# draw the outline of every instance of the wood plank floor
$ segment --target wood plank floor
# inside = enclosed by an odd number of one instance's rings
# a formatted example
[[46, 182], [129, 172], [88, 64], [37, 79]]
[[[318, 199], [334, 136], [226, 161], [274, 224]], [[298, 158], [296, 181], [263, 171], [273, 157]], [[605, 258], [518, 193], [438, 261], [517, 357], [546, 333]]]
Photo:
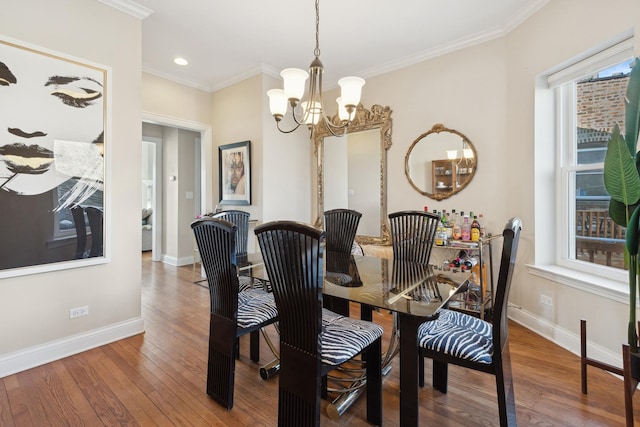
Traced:
[[[241, 356], [236, 366], [235, 407], [230, 411], [225, 410], [205, 394], [208, 335], [208, 290], [192, 283], [191, 266], [176, 268], [152, 261], [147, 253], [143, 258], [142, 314], [145, 320], [146, 333], [0, 379], [0, 426], [236, 426], [274, 426], [277, 422], [277, 377], [264, 382], [258, 375], [258, 366], [248, 359], [248, 339], [241, 340]], [[624, 426], [624, 406], [622, 382], [613, 375], [589, 367], [589, 395], [582, 395], [580, 388], [580, 366], [578, 357], [516, 324], [510, 324], [511, 348], [518, 421], [520, 426]], [[420, 425], [449, 426], [493, 426], [498, 424], [494, 377], [450, 366], [449, 392], [445, 395], [430, 387], [430, 364], [427, 360], [427, 386], [420, 390]], [[383, 384], [384, 425], [399, 426], [397, 360]], [[321, 423], [325, 426], [366, 426], [366, 402], [364, 396], [337, 421], [332, 421], [323, 413]], [[375, 320], [389, 330], [390, 315], [376, 314]], [[635, 394], [636, 419], [640, 420], [640, 393]], [[270, 360], [266, 345], [262, 345], [262, 363]]]

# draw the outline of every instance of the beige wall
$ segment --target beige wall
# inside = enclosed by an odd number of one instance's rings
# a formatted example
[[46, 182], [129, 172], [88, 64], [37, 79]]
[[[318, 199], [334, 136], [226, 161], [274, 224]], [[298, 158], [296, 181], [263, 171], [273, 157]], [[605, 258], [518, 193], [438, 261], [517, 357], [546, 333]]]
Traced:
[[[18, 2], [4, 2], [0, 16], [0, 30], [3, 35], [61, 53], [111, 67], [111, 93], [107, 100], [111, 108], [111, 127], [107, 129], [107, 165], [108, 171], [106, 217], [108, 238], [106, 250], [110, 253], [111, 261], [105, 264], [0, 280], [0, 338], [0, 376], [29, 365], [57, 358], [112, 340], [142, 331], [140, 291], [140, 186], [130, 184], [140, 182], [141, 168], [140, 148], [141, 36], [141, 22], [100, 3], [81, 0], [29, 0]], [[69, 308], [89, 305], [90, 315], [69, 320]]]
[[[510, 310], [515, 318], [574, 351], [578, 351], [579, 322], [581, 318], [587, 319], [589, 327], [589, 339], [599, 352], [612, 363], [621, 364], [620, 346], [626, 339], [627, 305], [608, 298], [592, 294], [552, 280], [546, 280], [529, 274], [526, 265], [543, 262], [548, 255], [536, 247], [534, 238], [555, 241], [556, 232], [553, 220], [554, 212], [550, 210], [552, 200], [546, 199], [552, 195], [546, 190], [553, 179], [552, 174], [536, 173], [534, 159], [541, 168], [553, 167], [554, 154], [551, 150], [535, 153], [535, 144], [543, 142], [546, 137], [541, 135], [542, 130], [536, 126], [535, 117], [545, 112], [534, 110], [535, 79], [551, 68], [610, 40], [633, 27], [640, 28], [640, 14], [635, 0], [615, 0], [605, 3], [594, 0], [563, 0], [549, 2], [542, 10], [510, 33], [507, 38], [506, 142], [504, 147], [507, 158], [503, 190], [507, 206], [522, 217], [525, 228], [522, 236], [517, 269], [514, 278], [515, 285], [510, 300], [521, 309]], [[554, 299], [554, 307], [550, 309], [539, 304], [541, 292]], [[533, 195], [536, 190], [539, 197], [537, 205]]]
[[[273, 117], [270, 115], [266, 91], [281, 84], [278, 80], [262, 75], [253, 77], [212, 94], [213, 106], [213, 133], [214, 147], [230, 143], [251, 140], [252, 173], [251, 181], [252, 189], [252, 206], [227, 205], [225, 209], [238, 208], [250, 212], [252, 219], [267, 221], [279, 219], [287, 219], [311, 222], [310, 171], [312, 151], [308, 130], [300, 129], [292, 134], [285, 135], [277, 131]], [[218, 196], [217, 147], [214, 152], [214, 198]]]
[[210, 93], [197, 89], [182, 85], [148, 73], [143, 73], [142, 88], [142, 111], [145, 113], [151, 113], [158, 116], [183, 121], [187, 124], [189, 123], [210, 125], [212, 120], [211, 97]]

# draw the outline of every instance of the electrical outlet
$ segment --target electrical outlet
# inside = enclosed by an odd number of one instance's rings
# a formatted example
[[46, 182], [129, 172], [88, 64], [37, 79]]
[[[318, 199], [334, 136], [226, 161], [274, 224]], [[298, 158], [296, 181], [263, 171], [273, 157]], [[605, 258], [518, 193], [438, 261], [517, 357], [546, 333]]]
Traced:
[[70, 309], [69, 312], [69, 318], [74, 318], [88, 315], [89, 313], [89, 307], [87, 306], [82, 306], [84, 307], [79, 307]]
[[553, 306], [553, 299], [549, 296], [542, 294], [540, 296], [540, 300], [541, 304], [551, 307]]

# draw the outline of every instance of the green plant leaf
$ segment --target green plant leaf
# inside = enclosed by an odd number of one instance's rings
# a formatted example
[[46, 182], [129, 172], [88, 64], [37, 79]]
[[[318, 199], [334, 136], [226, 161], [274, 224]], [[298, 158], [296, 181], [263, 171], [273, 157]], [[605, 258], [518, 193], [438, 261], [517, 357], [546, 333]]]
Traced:
[[[604, 181], [605, 187], [611, 198], [627, 206], [637, 203], [640, 198], [640, 176], [636, 167], [635, 160], [631, 153], [628, 149], [617, 125], [614, 126], [611, 139], [608, 144], [604, 165]], [[618, 224], [625, 225], [626, 221]]]
[[629, 255], [634, 256], [638, 256], [638, 247], [640, 235], [639, 230], [640, 213], [640, 209], [636, 209], [633, 213], [629, 221], [626, 234], [626, 247]]
[[636, 58], [631, 71], [626, 93], [625, 106], [625, 139], [629, 149], [633, 154], [636, 150], [639, 130], [640, 130], [640, 58]]
[[624, 227], [627, 227], [628, 218], [630, 218], [633, 212], [638, 205], [636, 204], [628, 207], [622, 203], [613, 199], [610, 199], [609, 204], [609, 215], [615, 223]]

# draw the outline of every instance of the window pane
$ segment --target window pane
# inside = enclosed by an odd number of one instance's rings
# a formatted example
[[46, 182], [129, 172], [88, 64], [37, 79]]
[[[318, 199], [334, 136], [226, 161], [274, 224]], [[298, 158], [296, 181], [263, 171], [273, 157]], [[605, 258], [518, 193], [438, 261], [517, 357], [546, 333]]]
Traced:
[[[619, 125], [624, 132], [624, 101], [630, 70], [631, 61], [625, 61], [577, 82], [575, 106], [577, 127], [575, 136], [577, 157], [575, 162], [580, 165], [603, 163], [608, 142], [615, 124]], [[575, 172], [575, 235], [575, 259], [583, 261], [624, 269], [624, 228], [614, 223], [609, 216], [608, 209], [610, 198], [604, 186], [602, 168]]]

